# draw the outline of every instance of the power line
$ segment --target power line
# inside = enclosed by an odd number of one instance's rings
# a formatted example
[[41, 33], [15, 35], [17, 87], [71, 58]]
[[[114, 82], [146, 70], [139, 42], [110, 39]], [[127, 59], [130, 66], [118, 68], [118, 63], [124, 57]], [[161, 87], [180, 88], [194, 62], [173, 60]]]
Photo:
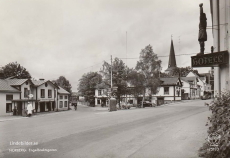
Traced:
[[[189, 55], [193, 55], [197, 53], [192, 53], [190, 54], [184, 54], [174, 55], [176, 56]], [[137, 58], [118, 58], [121, 59], [139, 59], [139, 57]], [[164, 55], [166, 56], [157, 56], [160, 57], [169, 57], [169, 55]]]

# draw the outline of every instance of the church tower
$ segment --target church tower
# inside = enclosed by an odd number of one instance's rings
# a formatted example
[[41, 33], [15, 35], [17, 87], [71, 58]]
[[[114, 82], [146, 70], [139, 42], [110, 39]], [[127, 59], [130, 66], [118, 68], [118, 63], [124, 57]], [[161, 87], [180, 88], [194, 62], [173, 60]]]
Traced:
[[172, 39], [171, 42], [171, 44], [169, 57], [168, 68], [164, 71], [167, 73], [169, 73], [176, 68], [177, 68], [176, 60], [175, 55], [173, 43]]

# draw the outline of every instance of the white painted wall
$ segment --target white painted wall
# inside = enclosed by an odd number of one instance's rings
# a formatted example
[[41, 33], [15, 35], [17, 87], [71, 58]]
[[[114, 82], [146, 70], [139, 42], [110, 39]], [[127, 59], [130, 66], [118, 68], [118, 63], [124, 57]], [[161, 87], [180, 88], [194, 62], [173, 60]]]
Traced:
[[[6, 113], [6, 103], [11, 103], [11, 101], [6, 101], [6, 96], [7, 94], [12, 95], [13, 95], [13, 99], [19, 99], [20, 98], [20, 94], [18, 93], [4, 93], [0, 92], [0, 116], [5, 115], [12, 115], [12, 113]], [[13, 103], [12, 106], [14, 106]]]
[[[66, 94], [58, 94], [58, 110], [68, 110], [68, 103], [69, 105], [68, 97], [70, 97]], [[61, 109], [60, 105], [60, 101], [64, 102], [63, 103], [63, 107]], [[66, 106], [67, 104], [66, 108], [65, 106], [65, 102], [67, 102]], [[60, 96], [62, 96], [62, 100], [61, 97]], [[67, 99], [65, 97], [66, 95]]]
[[[219, 3], [219, 7], [220, 15], [219, 13], [220, 21], [220, 51], [225, 51], [226, 49], [229, 53], [230, 51], [230, 42], [229, 37], [230, 37], [229, 33], [230, 29], [230, 7], [229, 9], [230, 4], [230, 0], [220, 0]], [[221, 68], [217, 67], [214, 68], [214, 94], [215, 96], [218, 95], [219, 92], [220, 94], [219, 90], [221, 91], [230, 90], [230, 85], [229, 87], [230, 82], [230, 78], [229, 74], [230, 68], [229, 70], [229, 65], [225, 65], [227, 66], [221, 66]], [[215, 48], [214, 52], [217, 52], [218, 50], [218, 32], [217, 27], [218, 23], [217, 12], [217, 1], [213, 0], [213, 27], [215, 28], [217, 28], [212, 30], [213, 34], [213, 45]], [[229, 58], [230, 60], [230, 55]]]

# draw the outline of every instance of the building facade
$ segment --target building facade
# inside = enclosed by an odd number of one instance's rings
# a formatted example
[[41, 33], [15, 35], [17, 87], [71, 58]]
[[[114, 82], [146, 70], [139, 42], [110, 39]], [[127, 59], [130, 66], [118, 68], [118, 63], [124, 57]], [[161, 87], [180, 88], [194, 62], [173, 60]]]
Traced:
[[212, 21], [213, 44], [214, 48], [214, 52], [218, 52], [217, 53], [225, 51], [228, 55], [228, 63], [214, 67], [214, 96], [218, 95], [221, 91], [230, 90], [230, 74], [229, 61], [230, 41], [229, 37], [230, 37], [229, 33], [230, 29], [230, 0], [210, 0], [210, 6]]
[[0, 115], [23, 115], [23, 113], [26, 109], [29, 102], [33, 105], [34, 112], [43, 112], [63, 110], [68, 110], [69, 108], [69, 95], [70, 93], [65, 90], [54, 83], [48, 80], [41, 79], [39, 80], [21, 79], [13, 78], [10, 78], [6, 79], [0, 79]]

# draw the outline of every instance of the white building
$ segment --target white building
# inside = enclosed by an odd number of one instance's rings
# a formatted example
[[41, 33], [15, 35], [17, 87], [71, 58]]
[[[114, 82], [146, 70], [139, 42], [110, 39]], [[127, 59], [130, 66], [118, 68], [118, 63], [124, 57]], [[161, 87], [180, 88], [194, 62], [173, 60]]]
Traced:
[[230, 90], [230, 85], [229, 87], [230, 81], [230, 71], [229, 64], [230, 38], [229, 40], [230, 34], [230, 6], [230, 0], [210, 0], [210, 7], [212, 19], [212, 27], [213, 39], [214, 53], [217, 52], [217, 53], [224, 52], [222, 51], [227, 52], [228, 56], [227, 58], [228, 60], [227, 64], [217, 65], [219, 67], [214, 67], [214, 95], [216, 95], [222, 91], [226, 90]]
[[158, 89], [158, 93], [154, 95], [152, 95], [152, 102], [158, 104], [156, 105], [160, 105], [168, 102], [177, 101], [181, 101], [181, 91], [182, 83], [180, 79], [181, 78], [175, 77], [169, 77], [167, 78], [160, 78], [161, 82], [161, 84], [159, 88]]

